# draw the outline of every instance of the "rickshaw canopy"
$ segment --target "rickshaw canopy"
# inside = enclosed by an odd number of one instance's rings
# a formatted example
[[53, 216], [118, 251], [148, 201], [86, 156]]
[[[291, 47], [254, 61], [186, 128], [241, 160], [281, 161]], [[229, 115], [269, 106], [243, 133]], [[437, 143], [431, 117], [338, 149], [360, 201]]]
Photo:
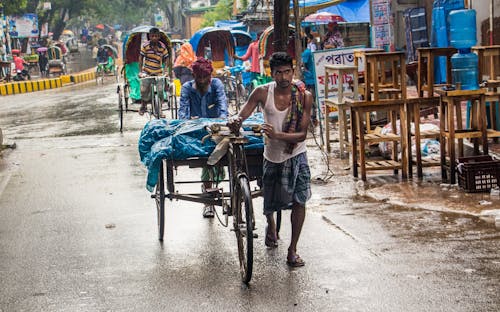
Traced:
[[[129, 35], [125, 38], [124, 42], [123, 51], [123, 59], [126, 64], [134, 62], [138, 62], [141, 48], [143, 41], [144, 33], [147, 41], [147, 35], [149, 31], [154, 26], [150, 26], [142, 25], [144, 26], [139, 26], [131, 30]], [[170, 56], [172, 56], [172, 47], [171, 42], [167, 35], [162, 31], [160, 31], [160, 40], [165, 46]], [[169, 56], [169, 61], [171, 58]]]
[[101, 46], [102, 48], [112, 52], [112, 56], [114, 60], [115, 59], [118, 57], [118, 53], [115, 47], [114, 47], [110, 45], [106, 44]]
[[62, 60], [63, 56], [61, 49], [57, 46], [50, 46], [47, 50], [47, 55], [49, 60]]
[[232, 30], [230, 31], [235, 41], [236, 48], [237, 47], [244, 46], [248, 46], [252, 41], [253, 40], [251, 36], [248, 32], [240, 30]]
[[234, 54], [234, 49], [235, 45], [229, 28], [224, 28], [210, 27], [206, 27], [201, 29], [194, 34], [190, 40], [190, 42], [196, 55], [200, 57], [204, 57], [204, 49], [207, 47], [211, 47], [212, 61], [225, 61], [225, 52], [231, 58]]
[[[266, 60], [268, 60], [274, 51], [273, 47], [274, 33], [274, 26], [272, 25], [264, 30], [259, 40], [259, 54]], [[295, 60], [295, 27], [290, 24], [288, 28], [289, 34], [288, 47], [287, 51]]]

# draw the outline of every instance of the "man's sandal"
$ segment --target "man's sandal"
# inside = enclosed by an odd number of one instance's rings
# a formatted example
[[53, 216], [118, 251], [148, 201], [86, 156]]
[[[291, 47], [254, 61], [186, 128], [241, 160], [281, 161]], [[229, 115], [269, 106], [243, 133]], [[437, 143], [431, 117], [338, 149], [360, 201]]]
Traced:
[[269, 228], [270, 227], [266, 226], [265, 233], [265, 245], [270, 248], [274, 248], [278, 247], [277, 236], [269, 232]]
[[295, 254], [295, 255], [287, 257], [287, 262], [286, 262], [288, 266], [293, 267], [301, 267], [305, 265], [305, 261], [297, 254]]

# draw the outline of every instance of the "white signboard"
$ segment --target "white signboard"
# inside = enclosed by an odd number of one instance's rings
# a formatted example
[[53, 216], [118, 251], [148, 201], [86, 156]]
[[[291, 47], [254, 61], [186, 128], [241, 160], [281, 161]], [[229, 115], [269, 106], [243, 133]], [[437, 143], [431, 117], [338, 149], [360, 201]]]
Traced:
[[8, 17], [8, 28], [9, 34], [11, 38], [20, 38], [37, 37], [39, 36], [38, 23], [38, 18], [36, 14], [30, 14], [25, 14], [21, 16], [14, 16]]
[[[354, 65], [354, 51], [364, 47], [362, 46], [354, 46], [356, 47], [341, 48], [337, 49], [321, 50], [313, 52], [313, 58], [315, 66], [315, 73], [316, 77], [315, 81], [316, 97], [316, 103], [319, 104], [323, 112], [325, 81], [325, 65], [334, 64]], [[337, 85], [337, 74], [328, 76], [329, 81], [329, 85]], [[345, 75], [344, 80], [346, 84], [350, 83], [353, 79], [353, 75]], [[364, 71], [364, 64], [360, 63], [358, 65], [358, 71]]]

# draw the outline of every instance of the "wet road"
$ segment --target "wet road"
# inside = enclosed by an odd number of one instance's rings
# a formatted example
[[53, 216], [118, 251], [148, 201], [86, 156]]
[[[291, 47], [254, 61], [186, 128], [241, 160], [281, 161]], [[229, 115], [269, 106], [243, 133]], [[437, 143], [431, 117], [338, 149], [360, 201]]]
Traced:
[[[316, 180], [298, 251], [307, 263], [304, 268], [290, 269], [284, 264], [290, 233], [289, 223], [284, 221], [279, 248], [267, 250], [263, 242], [264, 221], [261, 200], [255, 200], [259, 238], [255, 242], [254, 274], [250, 287], [242, 286], [239, 280], [237, 253], [234, 234], [214, 221], [201, 218], [201, 205], [184, 202], [167, 202], [165, 242], [157, 242], [155, 205], [145, 188], [146, 171], [138, 159], [137, 138], [147, 117], [128, 112], [125, 117], [125, 133], [118, 133], [115, 86], [111, 81], [103, 87], [96, 87], [93, 83], [55, 90], [0, 98], [0, 121], [6, 142], [16, 142], [17, 149], [4, 151], [0, 160], [0, 311], [498, 311], [500, 307], [500, 232], [491, 224], [466, 215], [393, 206], [384, 200], [376, 201], [355, 194], [356, 185], [346, 170], [326, 184]], [[311, 140], [309, 146], [313, 175], [319, 175], [325, 170], [320, 155]], [[182, 170], [182, 177], [197, 177], [198, 171]]]

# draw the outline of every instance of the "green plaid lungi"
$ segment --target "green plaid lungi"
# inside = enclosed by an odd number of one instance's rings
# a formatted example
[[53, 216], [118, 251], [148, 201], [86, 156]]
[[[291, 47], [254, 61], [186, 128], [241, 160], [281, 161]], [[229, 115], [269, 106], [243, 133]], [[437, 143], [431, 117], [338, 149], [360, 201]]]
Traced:
[[303, 205], [310, 199], [311, 195], [310, 181], [311, 177], [310, 170], [308, 164], [306, 151], [289, 159], [281, 163], [274, 163], [264, 159], [263, 168], [263, 186], [264, 208], [264, 216], [280, 210], [291, 208], [294, 202]]

